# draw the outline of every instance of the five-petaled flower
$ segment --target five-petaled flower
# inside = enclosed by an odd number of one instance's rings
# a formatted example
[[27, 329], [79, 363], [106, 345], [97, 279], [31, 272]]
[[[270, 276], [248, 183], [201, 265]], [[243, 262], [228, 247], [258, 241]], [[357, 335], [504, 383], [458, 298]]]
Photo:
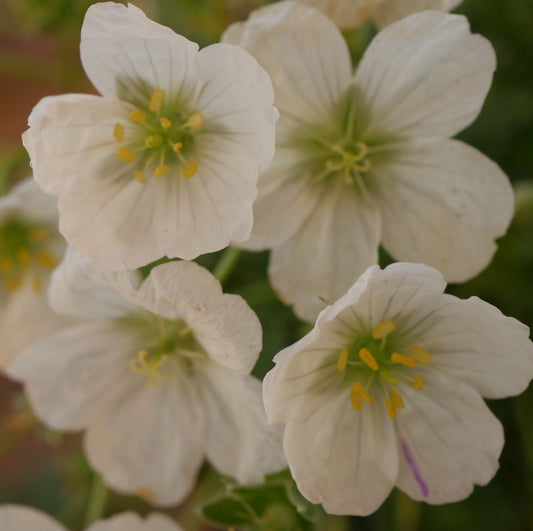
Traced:
[[463, 499], [471, 493], [474, 484], [485, 485], [496, 472], [504, 440], [502, 427], [481, 398], [498, 398], [521, 393], [533, 376], [533, 348], [527, 327], [478, 298], [463, 300], [443, 293], [446, 283], [439, 272], [425, 265], [398, 263], [381, 270], [376, 266], [370, 267], [343, 297], [320, 313], [314, 328], [308, 335], [275, 356], [276, 366], [264, 379], [264, 401], [270, 422], [285, 423], [284, 448], [292, 474], [300, 490], [310, 501], [323, 504], [329, 513], [365, 515], [377, 509], [395, 485], [415, 499], [437, 504]]
[[58, 197], [60, 230], [69, 242], [87, 254], [99, 258], [112, 268], [141, 266], [165, 256], [189, 259], [247, 239], [252, 225], [252, 204], [257, 195], [256, 184], [259, 174], [269, 164], [274, 152], [274, 125], [277, 117], [270, 80], [254, 59], [242, 49], [226, 44], [215, 44], [198, 51], [198, 45], [147, 18], [138, 8], [109, 2], [91, 6], [86, 14], [81, 35], [81, 59], [87, 74], [102, 96], [71, 94], [44, 98], [33, 110], [29, 119], [30, 128], [22, 137], [31, 158], [35, 179], [46, 192]]

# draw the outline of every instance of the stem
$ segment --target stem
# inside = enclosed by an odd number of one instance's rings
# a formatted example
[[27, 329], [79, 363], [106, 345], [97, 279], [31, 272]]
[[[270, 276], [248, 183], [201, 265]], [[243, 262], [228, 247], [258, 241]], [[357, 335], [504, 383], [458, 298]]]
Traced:
[[228, 247], [216, 265], [214, 269], [213, 274], [219, 281], [223, 285], [231, 273], [239, 259], [242, 253], [242, 250], [234, 247]]
[[85, 526], [88, 526], [103, 516], [107, 503], [108, 491], [99, 474], [94, 474], [90, 492], [88, 502], [85, 518]]

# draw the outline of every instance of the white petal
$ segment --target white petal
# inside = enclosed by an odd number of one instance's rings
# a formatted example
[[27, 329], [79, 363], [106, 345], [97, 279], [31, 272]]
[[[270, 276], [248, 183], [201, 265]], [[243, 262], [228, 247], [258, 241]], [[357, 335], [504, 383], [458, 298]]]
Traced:
[[252, 54], [271, 77], [275, 93], [275, 104], [282, 114], [286, 113], [300, 121], [320, 123], [321, 118], [330, 114], [348, 87], [351, 75], [351, 63], [348, 49], [341, 34], [332, 22], [320, 12], [296, 2], [279, 2], [253, 12], [248, 22], [231, 26], [222, 37], [223, 41], [242, 46]]
[[529, 339], [529, 328], [516, 320], [505, 316], [495, 307], [475, 297], [463, 301], [451, 296], [446, 296], [431, 323], [417, 334], [416, 344], [428, 350], [432, 355], [431, 366], [440, 371], [469, 384], [483, 396], [490, 398], [500, 398], [521, 393], [528, 385], [533, 376], [533, 345]]
[[494, 52], [489, 42], [479, 35], [471, 35], [466, 17], [431, 11], [426, 11], [406, 18], [382, 30], [368, 47], [358, 67], [355, 82], [359, 89], [365, 111], [371, 118], [364, 134], [368, 136], [383, 134], [424, 137], [439, 136], [452, 136], [472, 122], [478, 114], [489, 89], [496, 64]]
[[154, 268], [140, 289], [137, 298], [138, 304], [152, 312], [171, 320], [184, 320], [193, 330], [194, 336], [216, 362], [244, 374], [249, 373], [257, 360], [261, 347], [262, 332], [260, 323], [255, 314], [240, 296], [229, 294], [223, 294], [220, 284], [207, 270], [193, 262], [180, 261], [164, 264]]
[[273, 286], [282, 299], [294, 305], [295, 312], [300, 318], [313, 322], [320, 310], [327, 304], [323, 300], [334, 301], [346, 292], [349, 287], [367, 267], [377, 261], [377, 250], [381, 229], [381, 223], [378, 211], [370, 200], [360, 198], [351, 187], [340, 184], [333, 189], [328, 190], [298, 232], [285, 244], [273, 250], [269, 267], [269, 275]]
[[0, 506], [0, 530], [5, 531], [66, 531], [66, 528], [46, 514], [36, 509], [26, 506], [10, 504], [4, 504]]
[[207, 444], [206, 449], [207, 457], [216, 469], [223, 474], [236, 478], [240, 483], [261, 483], [265, 475], [287, 468], [286, 459], [283, 453], [281, 440], [282, 430], [281, 426], [268, 426], [262, 401], [261, 382], [250, 375], [239, 375], [222, 367], [211, 364], [204, 370], [204, 375], [202, 399], [206, 413]]
[[182, 528], [174, 521], [164, 514], [152, 513], [144, 519], [135, 513], [131, 512], [117, 514], [104, 520], [101, 520], [89, 526], [85, 531], [123, 531], [127, 529], [129, 531], [181, 531]]
[[398, 467], [398, 455], [397, 442], [392, 422], [382, 415], [384, 408], [363, 407], [362, 411], [356, 411], [351, 407], [349, 387], [344, 393], [340, 393], [332, 400], [325, 399], [321, 406], [309, 411], [308, 415], [287, 424], [284, 437], [284, 447], [292, 474], [301, 493], [313, 503], [321, 503], [327, 513], [340, 514], [367, 515], [376, 510], [386, 498], [395, 483]]
[[278, 115], [277, 110], [272, 105], [274, 97], [271, 81], [268, 76], [253, 57], [239, 47], [226, 44], [215, 44], [200, 50], [199, 59], [205, 84], [203, 85], [196, 104], [197, 111], [203, 113], [206, 132], [220, 135], [239, 144], [250, 152], [258, 162], [260, 171], [264, 171], [274, 156], [275, 123]]
[[123, 493], [142, 493], [149, 496], [157, 505], [172, 505], [182, 500], [192, 488], [204, 456], [205, 440], [203, 413], [198, 402], [198, 391], [195, 385], [195, 379], [184, 375], [179, 375], [171, 381], [162, 383], [155, 387], [149, 386], [144, 375], [128, 374], [115, 382], [113, 390], [101, 401], [98, 409], [92, 415], [85, 438], [86, 453], [91, 464], [111, 487]]
[[135, 338], [113, 323], [104, 322], [83, 324], [66, 328], [39, 340], [23, 351], [8, 369], [8, 375], [23, 382], [34, 411], [47, 425], [59, 430], [78, 430], [85, 427], [96, 400], [104, 393], [111, 389], [117, 377], [124, 372], [129, 372], [128, 363], [138, 348]]
[[126, 6], [116, 3], [107, 2], [90, 6], [86, 14], [82, 28], [80, 50], [83, 66], [89, 78], [101, 94], [110, 97], [116, 97], [132, 103], [137, 100], [148, 102], [153, 89], [158, 88], [165, 90], [170, 98], [177, 102], [184, 104], [196, 96], [199, 87], [200, 77], [198, 58], [198, 45], [175, 33], [171, 30], [148, 19], [141, 10], [130, 4]]
[[417, 12], [427, 10], [437, 10], [450, 11], [460, 4], [462, 0], [387, 0], [379, 6], [378, 6], [373, 15], [379, 26], [383, 27], [390, 24], [395, 21]]
[[381, 210], [383, 218], [383, 245], [396, 259], [414, 262], [423, 262], [438, 268], [449, 282], [464, 281], [476, 275], [489, 263], [496, 248], [494, 240], [504, 234], [513, 214], [513, 190], [506, 176], [496, 164], [473, 148], [458, 141], [443, 141], [405, 145], [394, 154], [389, 163], [375, 167], [375, 199]]
[[398, 433], [401, 438], [403, 451], [397, 485], [415, 500], [424, 500], [430, 503], [437, 504], [457, 501], [465, 498], [472, 492], [474, 484], [485, 485], [494, 475], [498, 467], [498, 461], [504, 442], [502, 426], [483, 401], [478, 392], [469, 386], [432, 370], [424, 374], [426, 383], [422, 390], [416, 391], [406, 384], [400, 390], [406, 406], [399, 412], [396, 420]]

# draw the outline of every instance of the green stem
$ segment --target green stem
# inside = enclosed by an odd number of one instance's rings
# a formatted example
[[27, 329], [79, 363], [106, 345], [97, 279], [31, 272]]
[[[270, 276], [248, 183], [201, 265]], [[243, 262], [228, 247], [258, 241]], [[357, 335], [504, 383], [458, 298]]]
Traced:
[[108, 492], [107, 488], [99, 475], [95, 473], [92, 483], [85, 516], [85, 526], [88, 526], [99, 519], [103, 516], [107, 504]]
[[213, 274], [219, 281], [223, 285], [231, 273], [239, 259], [242, 253], [240, 249], [233, 247], [228, 247], [224, 252], [218, 263], [216, 265], [214, 269]]

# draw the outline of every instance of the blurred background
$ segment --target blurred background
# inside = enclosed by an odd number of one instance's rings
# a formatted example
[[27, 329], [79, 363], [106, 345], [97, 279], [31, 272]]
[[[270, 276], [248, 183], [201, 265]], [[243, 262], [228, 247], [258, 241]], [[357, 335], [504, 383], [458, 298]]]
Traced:
[[[508, 234], [500, 240], [497, 254], [488, 269], [467, 284], [449, 287], [449, 291], [464, 298], [475, 294], [531, 327], [533, 323], [533, 6], [532, 0], [465, 0], [456, 11], [469, 17], [473, 31], [488, 37], [496, 50], [498, 66], [493, 85], [479, 119], [459, 137], [482, 151], [498, 163], [511, 179], [516, 191], [516, 214]], [[85, 0], [0, 0], [0, 193], [5, 193], [15, 181], [30, 175], [29, 161], [19, 141], [31, 109], [42, 96], [70, 92], [94, 92], [82, 69], [78, 53], [80, 29], [85, 11], [92, 2]], [[84, 460], [80, 434], [60, 434], [46, 429], [34, 418], [18, 385], [0, 376], [0, 503], [21, 503], [42, 509], [74, 531], [82, 528], [96, 510], [108, 515], [127, 509], [148, 513], [152, 507], [139, 499], [108, 493]], [[437, 507], [414, 502], [396, 490], [376, 513], [366, 518], [330, 518], [322, 521], [317, 530], [351, 529], [363, 531], [472, 530], [533, 531], [533, 388], [513, 399], [489, 402], [490, 407], [505, 426], [506, 441], [499, 472], [488, 486], [476, 489], [468, 500]], [[242, 294], [257, 313], [264, 327], [264, 349], [254, 373], [261, 378], [271, 366], [272, 355], [308, 331], [276, 298], [266, 279], [267, 253], [244, 253], [226, 282], [224, 290]], [[260, 0], [150, 0], [134, 2], [150, 17], [203, 46], [218, 41], [222, 31], [232, 21], [245, 19], [250, 11], [265, 3]], [[182, 506], [168, 512], [177, 518], [186, 530], [214, 529], [201, 522], [194, 507], [223, 487], [219, 478], [206, 467], [198, 488]], [[360, 31], [346, 34], [355, 58], [361, 55], [362, 45], [375, 30], [371, 25]], [[217, 253], [200, 258], [202, 264], [211, 266], [219, 259]]]

